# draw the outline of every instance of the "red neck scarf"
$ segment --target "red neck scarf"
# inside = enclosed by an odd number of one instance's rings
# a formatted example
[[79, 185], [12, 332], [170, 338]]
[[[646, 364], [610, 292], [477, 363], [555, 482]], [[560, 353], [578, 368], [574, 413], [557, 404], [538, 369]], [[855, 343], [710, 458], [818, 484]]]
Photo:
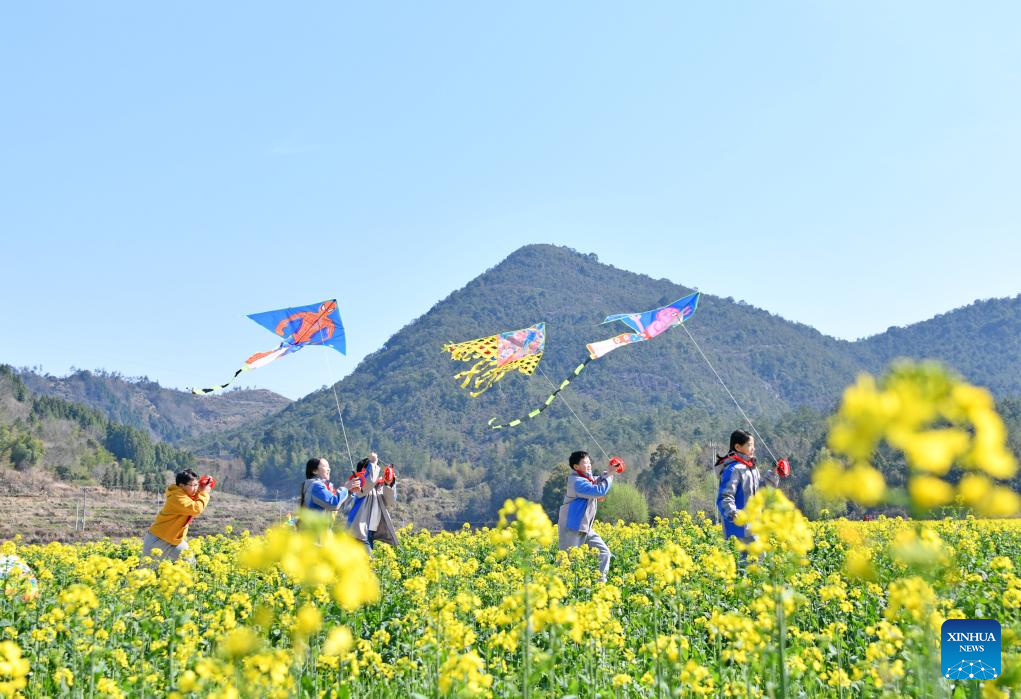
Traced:
[[749, 468], [754, 468], [753, 462], [749, 460], [747, 461], [736, 453], [730, 454], [730, 457], [740, 463]]
[[595, 484], [595, 479], [591, 476], [574, 468], [574, 472], [579, 476], [586, 479], [591, 483]]

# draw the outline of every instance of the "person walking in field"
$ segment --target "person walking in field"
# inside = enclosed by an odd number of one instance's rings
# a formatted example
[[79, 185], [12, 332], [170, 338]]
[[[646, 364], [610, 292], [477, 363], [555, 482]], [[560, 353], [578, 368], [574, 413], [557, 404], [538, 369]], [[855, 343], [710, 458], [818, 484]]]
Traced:
[[192, 560], [187, 540], [188, 529], [193, 518], [201, 514], [209, 503], [215, 481], [210, 476], [205, 476], [201, 479], [193, 470], [187, 469], [175, 475], [175, 484], [166, 487], [164, 505], [143, 538], [142, 558], [148, 556], [155, 550], [159, 550], [165, 559], [176, 560], [184, 553], [188, 552], [187, 560]]
[[348, 525], [353, 536], [365, 545], [370, 556], [376, 542], [382, 542], [396, 547], [399, 543], [389, 510], [396, 506], [397, 489], [396, 484], [396, 474], [393, 465], [381, 467], [377, 453], [373, 452], [370, 456], [358, 462], [355, 473], [350, 476], [346, 485], [353, 498], [353, 504], [348, 515]]
[[574, 451], [569, 458], [569, 465], [572, 470], [568, 475], [564, 501], [559, 511], [558, 524], [559, 548], [564, 551], [584, 545], [596, 550], [599, 555], [600, 581], [606, 581], [612, 555], [607, 545], [593, 529], [593, 525], [599, 502], [603, 500], [612, 486], [613, 476], [608, 472], [598, 477], [592, 476], [591, 459], [586, 451]]
[[[748, 431], [738, 429], [731, 433], [728, 454], [718, 457], [716, 464], [716, 472], [720, 479], [718, 494], [716, 503], [721, 520], [725, 539], [732, 537], [749, 544], [755, 538], [748, 533], [746, 526], [735, 524], [734, 519], [739, 511], [743, 510], [750, 498], [761, 488], [765, 486], [778, 487], [780, 478], [790, 476], [790, 468], [785, 459], [779, 462], [776, 469], [762, 474], [755, 464], [755, 439]], [[743, 553], [742, 563], [747, 557]]]
[[331, 466], [325, 458], [313, 458], [307, 462], [305, 470], [305, 480], [302, 485], [299, 503], [299, 507], [315, 511], [336, 513], [349, 496], [346, 488], [337, 488], [330, 482]]

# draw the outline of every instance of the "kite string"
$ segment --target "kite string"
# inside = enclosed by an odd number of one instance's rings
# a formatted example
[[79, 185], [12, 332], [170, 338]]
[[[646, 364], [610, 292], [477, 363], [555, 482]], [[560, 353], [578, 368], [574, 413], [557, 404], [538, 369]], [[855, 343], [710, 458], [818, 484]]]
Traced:
[[[610, 457], [584, 423], [563, 396], [560, 396], [561, 401], [566, 405], [572, 414], [588, 435], [596, 445], [605, 458], [609, 461]], [[548, 377], [544, 372], [541, 367], [537, 367], [539, 372], [548, 383], [556, 390], [556, 386]]]
[[690, 332], [685, 324], [681, 323], [680, 325], [684, 330], [691, 341], [730, 397], [741, 414], [747, 422], [758, 440], [770, 455], [774, 462], [778, 461], [775, 456], [756, 429], [753, 423], [738, 402], [720, 375]]
[[[343, 418], [336, 387], [336, 382], [334, 378], [333, 368], [329, 357], [324, 357], [329, 375], [334, 399], [340, 422], [351, 469], [352, 473], [356, 471], [346, 429]], [[324, 349], [329, 348], [324, 344]], [[320, 333], [324, 332], [322, 329]]]

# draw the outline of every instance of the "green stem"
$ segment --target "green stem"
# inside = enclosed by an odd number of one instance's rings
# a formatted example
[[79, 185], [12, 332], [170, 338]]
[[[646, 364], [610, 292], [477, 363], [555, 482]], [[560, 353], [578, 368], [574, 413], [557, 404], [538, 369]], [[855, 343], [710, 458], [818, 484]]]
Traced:
[[557, 634], [555, 624], [550, 629], [550, 650], [552, 658], [550, 665], [550, 687], [551, 691], [554, 695], [558, 692], [556, 676], [556, 671], [558, 656]]
[[523, 672], [522, 693], [523, 699], [530, 699], [530, 661], [531, 663], [530, 650], [531, 631], [530, 626], [530, 600], [529, 595], [530, 569], [526, 561], [524, 572], [524, 608], [523, 657]]
[[774, 594], [776, 607], [778, 640], [778, 672], [780, 680], [780, 696], [784, 698], [788, 696], [788, 677], [785, 664], [785, 645], [786, 625], [784, 605], [780, 586], [775, 584], [774, 587]]
[[[834, 622], [834, 629], [837, 635], [838, 657], [838, 667], [844, 667], [843, 660], [843, 656], [842, 637], [839, 630], [839, 622]], [[843, 699], [843, 689], [842, 684], [838, 685], [840, 699]]]
[[175, 613], [172, 620], [172, 626], [168, 645], [169, 665], [169, 687], [173, 689], [175, 685], [176, 671], [174, 653], [174, 643], [176, 636], [176, 632], [177, 618]]

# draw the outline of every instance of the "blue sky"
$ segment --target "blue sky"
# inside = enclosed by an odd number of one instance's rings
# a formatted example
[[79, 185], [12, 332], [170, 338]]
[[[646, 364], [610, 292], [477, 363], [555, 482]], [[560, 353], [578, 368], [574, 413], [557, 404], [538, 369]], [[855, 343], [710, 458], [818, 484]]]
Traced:
[[246, 357], [275, 343], [244, 314], [336, 297], [349, 332], [349, 356], [326, 359], [310, 350], [244, 376], [239, 385], [270, 388], [294, 399], [347, 373], [401, 327], [524, 243], [565, 244], [620, 267], [741, 299], [835, 336], [853, 339], [924, 319], [979, 299], [1021, 293], [1018, 183], [1021, 179], [1021, 6], [1016, 3], [585, 3], [56, 3], [7, 3], [0, 11], [0, 251], [0, 361], [62, 374], [72, 366], [146, 375], [172, 387], [218, 383]]

